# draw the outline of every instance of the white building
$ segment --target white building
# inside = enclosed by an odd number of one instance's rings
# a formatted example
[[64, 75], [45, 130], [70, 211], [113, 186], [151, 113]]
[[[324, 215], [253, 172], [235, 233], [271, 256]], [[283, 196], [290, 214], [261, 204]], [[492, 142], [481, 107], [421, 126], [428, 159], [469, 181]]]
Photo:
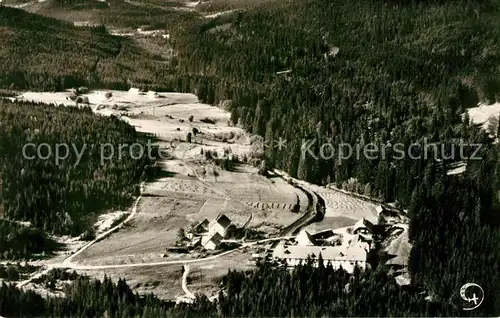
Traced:
[[360, 269], [366, 269], [367, 251], [360, 247], [355, 247], [347, 248], [339, 246], [286, 246], [280, 243], [273, 252], [273, 257], [278, 260], [285, 260], [288, 266], [292, 267], [306, 262], [309, 256], [315, 261], [313, 266], [318, 266], [318, 261], [320, 254], [323, 259], [325, 267], [329, 262], [336, 269], [342, 268], [351, 274], [357, 265]]

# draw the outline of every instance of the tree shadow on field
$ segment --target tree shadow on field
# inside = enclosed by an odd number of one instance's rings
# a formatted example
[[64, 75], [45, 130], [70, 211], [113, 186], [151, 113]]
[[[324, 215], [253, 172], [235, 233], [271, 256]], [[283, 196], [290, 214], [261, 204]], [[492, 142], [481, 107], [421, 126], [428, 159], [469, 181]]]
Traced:
[[137, 137], [139, 141], [146, 143], [149, 141], [152, 143], [162, 142], [163, 141], [154, 134], [151, 133], [141, 132], [136, 131]]

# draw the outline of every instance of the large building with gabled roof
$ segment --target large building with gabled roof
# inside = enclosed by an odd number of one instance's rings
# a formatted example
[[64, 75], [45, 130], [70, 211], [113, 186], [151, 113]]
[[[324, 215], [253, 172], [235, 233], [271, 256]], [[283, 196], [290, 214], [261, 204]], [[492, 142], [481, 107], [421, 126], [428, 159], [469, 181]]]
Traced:
[[355, 234], [370, 234], [372, 231], [374, 226], [373, 223], [372, 223], [364, 218], [361, 218], [352, 228], [352, 233]]
[[225, 236], [229, 227], [231, 223], [231, 221], [227, 216], [223, 214], [219, 214], [216, 218], [209, 223], [208, 228], [208, 232], [210, 237], [214, 235], [216, 233], [220, 234], [222, 237], [226, 237]]
[[215, 250], [219, 245], [223, 239], [223, 238], [220, 234], [216, 232], [205, 241], [203, 245], [205, 249], [211, 250]]

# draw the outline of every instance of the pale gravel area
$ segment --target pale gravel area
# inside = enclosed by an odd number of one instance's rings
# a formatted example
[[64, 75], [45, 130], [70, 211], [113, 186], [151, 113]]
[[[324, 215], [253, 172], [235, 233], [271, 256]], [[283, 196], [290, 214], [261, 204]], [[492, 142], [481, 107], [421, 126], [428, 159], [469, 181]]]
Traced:
[[494, 117], [498, 119], [500, 115], [500, 103], [495, 103], [490, 105], [481, 104], [476, 107], [470, 108], [467, 111], [472, 122], [478, 124], [482, 124], [483, 129], [488, 129], [488, 121], [490, 117]]

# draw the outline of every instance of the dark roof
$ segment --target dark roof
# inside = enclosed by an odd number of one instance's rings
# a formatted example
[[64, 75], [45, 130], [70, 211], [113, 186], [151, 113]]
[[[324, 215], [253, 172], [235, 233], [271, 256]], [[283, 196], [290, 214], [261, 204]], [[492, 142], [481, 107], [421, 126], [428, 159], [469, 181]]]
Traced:
[[204, 220], [198, 223], [195, 227], [195, 229], [206, 229], [208, 227], [209, 223], [210, 222], [206, 219], [204, 219]]
[[369, 230], [369, 231], [373, 231], [374, 225], [374, 224], [364, 218], [361, 218], [352, 228], [354, 233], [359, 229], [365, 228]]
[[368, 229], [371, 230], [373, 229], [374, 225], [373, 223], [368, 220], [364, 219], [364, 222], [363, 222]]
[[309, 232], [305, 231], [306, 234], [310, 242], [314, 245], [318, 245], [318, 243], [315, 239]]
[[222, 235], [220, 235], [217, 231], [209, 240], [209, 241], [213, 241], [214, 243], [219, 244], [223, 239]]
[[231, 223], [231, 221], [226, 215], [222, 214], [216, 218], [216, 222], [223, 226], [224, 228], [228, 227]]

